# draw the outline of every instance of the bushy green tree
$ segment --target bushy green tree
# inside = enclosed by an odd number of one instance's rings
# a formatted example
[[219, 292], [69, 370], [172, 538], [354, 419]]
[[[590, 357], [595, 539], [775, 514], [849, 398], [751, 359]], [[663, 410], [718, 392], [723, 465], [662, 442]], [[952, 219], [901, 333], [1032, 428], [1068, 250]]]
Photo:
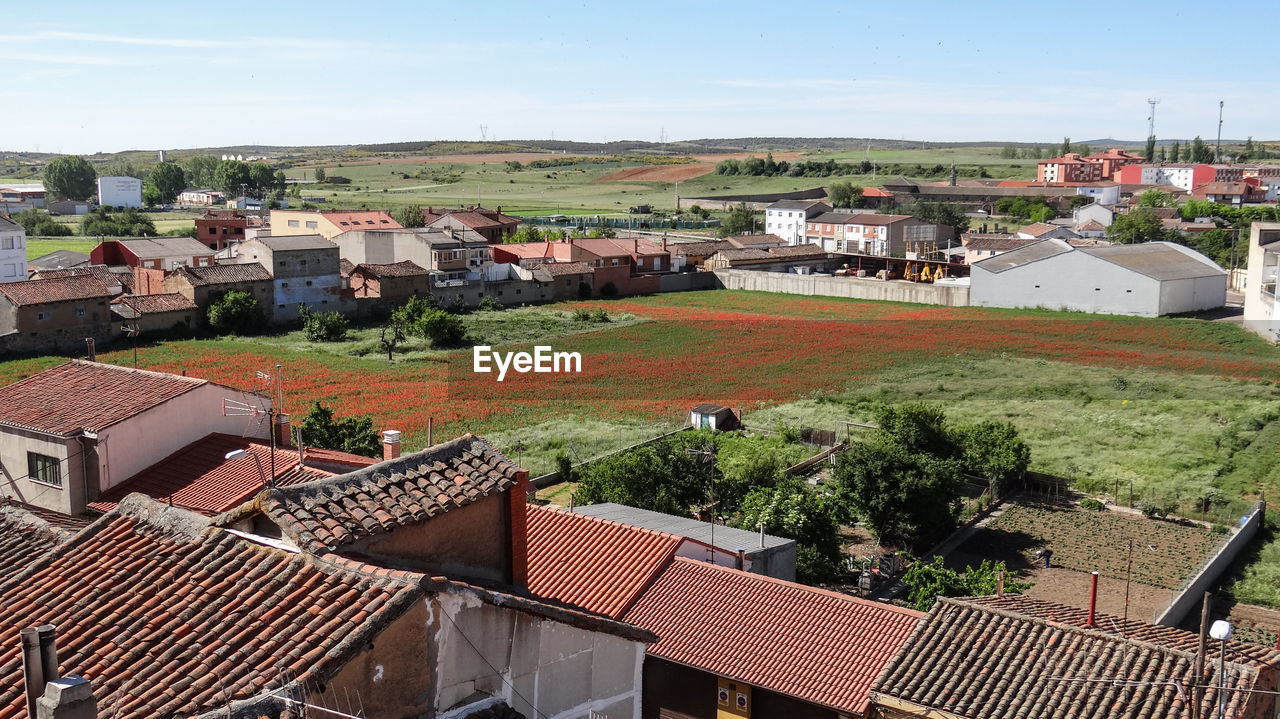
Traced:
[[214, 170], [212, 183], [215, 189], [231, 196], [240, 196], [242, 188], [247, 190], [252, 187], [249, 164], [239, 160], [221, 160]]
[[1064, 156], [1068, 154], [1072, 151], [1072, 147], [1071, 142], [1069, 137], [1065, 137], [1061, 145], [1060, 150], [1059, 156]]
[[145, 194], [150, 191], [156, 204], [173, 202], [186, 186], [186, 174], [180, 166], [172, 162], [162, 162], [155, 166], [149, 174], [147, 180]]
[[157, 235], [154, 224], [150, 218], [133, 208], [126, 208], [112, 213], [106, 206], [101, 206], [86, 216], [81, 225], [81, 235], [88, 237], [135, 237], [152, 236]]
[[409, 228], [420, 228], [425, 226], [426, 222], [425, 215], [420, 205], [414, 204], [410, 204], [394, 212], [393, 217], [402, 227]]
[[321, 183], [325, 182], [327, 176], [326, 171], [324, 167], [316, 167], [315, 170], [314, 175], [316, 182]]
[[63, 156], [54, 159], [44, 168], [43, 181], [46, 189], [55, 199], [86, 200], [96, 195], [96, 186], [97, 172], [89, 162], [80, 156]]
[[746, 494], [735, 526], [749, 530], [758, 530], [761, 525], [766, 533], [797, 540], [797, 581], [810, 584], [829, 581], [841, 570], [841, 547], [837, 516], [828, 499], [819, 495], [802, 480], [791, 478], [770, 486], [759, 487]]
[[718, 232], [720, 236], [724, 237], [754, 233], [756, 227], [755, 214], [746, 204], [742, 203], [732, 209], [727, 217], [723, 220]]
[[20, 212], [11, 218], [23, 227], [28, 236], [37, 237], [41, 236], [48, 237], [69, 236], [73, 234], [72, 228], [56, 221], [45, 211], [32, 208]]
[[214, 174], [219, 163], [217, 158], [206, 155], [199, 155], [190, 158], [183, 163], [183, 168], [186, 172], [189, 185], [199, 188], [213, 188], [215, 181]]
[[299, 317], [302, 322], [304, 334], [308, 341], [317, 342], [340, 342], [345, 340], [349, 327], [349, 320], [339, 312], [331, 311], [315, 313], [307, 305], [302, 305], [299, 309]]
[[208, 312], [208, 324], [217, 332], [241, 335], [250, 334], [260, 331], [265, 325], [265, 315], [259, 302], [250, 293], [238, 291], [229, 291], [222, 295], [211, 303]]
[[299, 424], [303, 445], [345, 452], [370, 457], [379, 457], [381, 453], [381, 445], [378, 433], [374, 430], [372, 418], [367, 416], [337, 417], [331, 409], [316, 401]]
[[1193, 140], [1189, 158], [1192, 162], [1199, 163], [1209, 163], [1213, 161], [1213, 150], [1207, 147], [1200, 136], [1196, 136]]
[[1020, 437], [1016, 427], [1007, 422], [985, 421], [980, 423], [959, 428], [955, 433], [960, 445], [962, 458], [967, 471], [974, 472], [990, 480], [998, 492], [1004, 492], [1025, 473], [1030, 463], [1031, 455], [1030, 449]]
[[848, 182], [841, 181], [833, 183], [827, 188], [828, 196], [834, 207], [845, 208], [862, 208], [865, 203], [862, 187], [854, 185]]
[[1161, 208], [1174, 207], [1176, 204], [1172, 195], [1154, 188], [1144, 191], [1139, 197], [1138, 207], [1153, 208]]
[[923, 222], [952, 227], [957, 236], [961, 235], [969, 229], [970, 221], [965, 212], [963, 206], [957, 203], [931, 202], [919, 200], [903, 207], [899, 212], [910, 215]]
[[575, 493], [577, 502], [584, 504], [611, 502], [685, 517], [689, 516], [693, 507], [703, 505], [711, 495], [715, 464], [699, 454], [689, 454], [688, 449], [700, 450], [712, 441], [709, 430], [680, 433], [666, 441], [656, 442], [614, 455], [579, 470], [580, 480]]
[[977, 567], [968, 566], [962, 573], [945, 567], [943, 557], [935, 556], [931, 562], [916, 561], [904, 575], [903, 582], [908, 586], [907, 601], [918, 611], [927, 612], [932, 608], [938, 597], [982, 596], [996, 594], [999, 572], [1005, 572], [1004, 592], [1008, 594], [1020, 594], [1031, 587], [1032, 583], [1022, 583], [1013, 581], [1003, 562], [995, 563], [985, 560]]
[[1179, 141], [1174, 141], [1170, 149], [1169, 157], [1169, 161], [1175, 163], [1180, 162], [1181, 148]]
[[1108, 238], [1114, 242], [1125, 244], [1133, 244], [1145, 242], [1166, 240], [1168, 236], [1161, 219], [1149, 208], [1138, 208], [1128, 213], [1116, 215], [1112, 224], [1108, 229]]
[[1144, 155], [1148, 162], [1152, 161], [1155, 157], [1156, 151], [1156, 138], [1154, 134], [1148, 137], [1145, 148]]

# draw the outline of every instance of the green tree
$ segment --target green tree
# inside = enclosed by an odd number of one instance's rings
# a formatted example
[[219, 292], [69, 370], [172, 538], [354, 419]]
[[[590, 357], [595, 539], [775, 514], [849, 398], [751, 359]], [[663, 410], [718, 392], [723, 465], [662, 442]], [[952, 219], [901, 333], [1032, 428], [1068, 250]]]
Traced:
[[[248, 163], [249, 187], [248, 192], [257, 197], [262, 198], [276, 191], [276, 174], [273, 168], [262, 162]], [[283, 189], [282, 185], [279, 189]]]
[[402, 322], [408, 333], [428, 339], [435, 348], [449, 348], [461, 346], [466, 340], [466, 328], [460, 318], [438, 307], [438, 303], [432, 304], [415, 297], [395, 312], [399, 315], [397, 321]]
[[314, 174], [316, 182], [321, 183], [325, 182], [326, 178], [326, 172], [324, 167], [316, 167]]
[[1069, 137], [1064, 137], [1060, 150], [1059, 156], [1064, 156], [1070, 153], [1072, 150], [1071, 142]]
[[954, 526], [960, 507], [960, 494], [964, 485], [960, 448], [951, 436], [941, 411], [923, 404], [910, 404], [897, 407], [881, 406], [876, 413], [879, 426], [871, 440], [855, 443], [839, 457], [833, 474], [846, 512], [846, 522], [860, 517], [882, 543], [910, 543], [944, 534]]
[[734, 526], [748, 530], [758, 530], [762, 524], [766, 533], [797, 540], [797, 581], [810, 584], [829, 581], [841, 570], [841, 545], [837, 516], [828, 499], [817, 494], [803, 480], [790, 478], [774, 485], [758, 487], [746, 495]]
[[575, 491], [575, 500], [582, 504], [609, 502], [681, 516], [690, 516], [690, 508], [704, 504], [711, 493], [715, 464], [705, 461], [704, 456], [685, 452], [690, 449], [701, 449], [712, 442], [709, 430], [684, 432], [665, 441], [648, 444], [623, 453], [616, 454], [579, 470], [580, 480]]
[[1160, 218], [1149, 208], [1138, 208], [1128, 213], [1116, 215], [1112, 225], [1108, 229], [1108, 238], [1114, 242], [1125, 244], [1132, 244], [1165, 240], [1167, 235]]
[[379, 457], [381, 453], [381, 444], [378, 434], [373, 428], [373, 419], [368, 416], [336, 417], [333, 410], [316, 401], [299, 424], [302, 443], [308, 446], [345, 452], [370, 457]]
[[221, 160], [213, 172], [213, 185], [215, 189], [231, 196], [239, 196], [242, 192], [242, 188], [246, 191], [253, 186], [249, 164], [238, 160]]
[[1004, 146], [1001, 151], [1001, 157], [1005, 159], [1016, 159], [1018, 156], [1018, 150], [1013, 144], [1009, 143]]
[[999, 573], [1005, 572], [1004, 592], [1010, 594], [1020, 594], [1031, 587], [1031, 583], [1014, 582], [1002, 561], [994, 564], [985, 559], [978, 567], [967, 566], [962, 573], [945, 567], [943, 557], [935, 556], [931, 562], [916, 561], [902, 578], [908, 588], [907, 601], [918, 611], [927, 612], [932, 608], [938, 597], [982, 596], [996, 593]]
[[135, 209], [127, 208], [114, 212], [109, 211], [106, 206], [101, 206], [86, 216], [81, 225], [81, 235], [88, 237], [134, 237], [153, 236], [157, 234], [152, 220]]
[[44, 170], [43, 181], [47, 191], [56, 199], [86, 200], [96, 195], [96, 185], [97, 173], [91, 164], [81, 156], [62, 156], [50, 161]]
[[11, 218], [23, 227], [27, 235], [31, 237], [50, 237], [69, 236], [73, 234], [72, 228], [55, 220], [45, 211], [33, 208], [21, 211]]
[[1029, 466], [1031, 457], [1031, 450], [1020, 437], [1017, 428], [1009, 422], [985, 421], [978, 424], [961, 427], [954, 433], [960, 446], [962, 460], [967, 471], [977, 473], [991, 481], [997, 492], [1002, 494], [1010, 488], [1015, 480], [1021, 478]]
[[162, 162], [155, 166], [148, 175], [146, 187], [151, 190], [152, 197], [156, 200], [153, 204], [172, 203], [186, 187], [186, 173], [178, 164], [171, 162]]
[[425, 215], [420, 205], [414, 204], [410, 204], [394, 212], [393, 217], [402, 227], [409, 228], [420, 228], [426, 225]]
[[184, 167], [189, 185], [198, 188], [213, 188], [215, 181], [214, 175], [219, 163], [219, 159], [206, 155], [199, 155], [190, 158], [184, 163]]
[[746, 204], [742, 203], [731, 210], [729, 214], [723, 221], [717, 233], [722, 237], [754, 233], [756, 227], [755, 214]]
[[1147, 138], [1144, 157], [1146, 158], [1148, 162], [1152, 161], [1155, 157], [1156, 151], [1156, 138], [1154, 133]]
[[1249, 136], [1246, 141], [1243, 147], [1242, 152], [1243, 159], [1247, 160], [1254, 158], [1256, 151], [1252, 136]]
[[1210, 163], [1213, 159], [1213, 151], [1205, 145], [1200, 136], [1196, 136], [1193, 140], [1189, 160], [1195, 163]]
[[1175, 202], [1173, 196], [1168, 193], [1155, 189], [1150, 189], [1143, 192], [1139, 197], [1139, 207], [1152, 208], [1160, 208], [1175, 207]]
[[242, 335], [252, 334], [261, 330], [265, 325], [265, 315], [259, 302], [250, 293], [238, 291], [229, 291], [222, 295], [211, 303], [208, 312], [208, 323], [218, 333]]
[[908, 214], [924, 222], [952, 227], [957, 237], [965, 233], [969, 229], [970, 221], [962, 205], [956, 203], [930, 202], [919, 200], [900, 209], [903, 213]]
[[141, 180], [146, 180], [147, 174], [136, 167], [129, 161], [117, 159], [108, 164], [100, 176], [107, 177], [131, 177]]
[[834, 207], [844, 208], [859, 208], [864, 206], [863, 188], [844, 181], [840, 181], [831, 184], [828, 189], [828, 195]]
[[392, 316], [380, 330], [379, 343], [381, 349], [387, 352], [388, 361], [392, 361], [394, 352], [407, 338], [407, 328], [404, 323], [403, 318], [399, 317], [393, 312]]
[[1174, 141], [1170, 149], [1169, 157], [1169, 161], [1175, 163], [1180, 162], [1181, 147], [1179, 141]]
[[306, 305], [302, 305], [299, 310], [299, 317], [302, 322], [304, 335], [309, 342], [338, 342], [345, 341], [349, 327], [349, 321], [345, 316], [336, 311], [330, 311], [317, 313], [313, 311]]
[[543, 234], [534, 226], [525, 224], [520, 227], [514, 232], [506, 236], [503, 240], [504, 243], [514, 244], [521, 243], [540, 242], [544, 240]]

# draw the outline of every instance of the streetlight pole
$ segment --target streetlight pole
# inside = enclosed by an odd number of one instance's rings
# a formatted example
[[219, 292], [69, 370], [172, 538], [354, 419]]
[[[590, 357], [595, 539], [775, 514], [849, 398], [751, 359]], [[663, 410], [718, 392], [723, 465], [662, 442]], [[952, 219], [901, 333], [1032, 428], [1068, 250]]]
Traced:
[[1223, 620], [1216, 620], [1210, 628], [1210, 636], [1219, 640], [1221, 644], [1220, 653], [1220, 662], [1218, 698], [1219, 719], [1225, 719], [1226, 691], [1225, 659], [1226, 641], [1232, 636], [1233, 628], [1229, 621]]
[[229, 452], [224, 455], [224, 459], [229, 460], [233, 460], [241, 458], [247, 455], [253, 459], [257, 467], [260, 477], [263, 482], [264, 489], [272, 484], [267, 480], [261, 463], [256, 454], [250, 454], [244, 449], [237, 449]]

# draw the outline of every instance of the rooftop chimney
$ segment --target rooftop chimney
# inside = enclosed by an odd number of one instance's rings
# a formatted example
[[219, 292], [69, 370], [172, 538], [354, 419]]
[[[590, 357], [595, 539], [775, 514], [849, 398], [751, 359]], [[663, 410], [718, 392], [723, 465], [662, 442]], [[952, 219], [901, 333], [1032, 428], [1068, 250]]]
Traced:
[[383, 461], [399, 458], [401, 455], [401, 432], [397, 430], [385, 430], [382, 432], [383, 444]]
[[746, 548], [740, 546], [736, 548], [737, 557], [736, 555], [736, 569], [745, 571], [745, 556]]
[[511, 583], [522, 587], [527, 585], [528, 566], [527, 541], [527, 504], [531, 488], [528, 470], [518, 470], [516, 477], [516, 484], [508, 492], [511, 546]]
[[78, 676], [71, 675], [67, 677], [50, 681], [46, 685], [44, 693], [37, 702], [37, 715], [32, 719], [94, 719], [98, 716], [96, 704], [90, 681]]
[[1099, 572], [1094, 570], [1091, 574], [1091, 586], [1087, 621], [1086, 627], [1091, 628], [1095, 627], [1095, 618], [1096, 602]]
[[276, 424], [275, 428], [276, 436], [276, 445], [279, 447], [289, 447], [292, 443], [292, 434], [290, 428], [290, 415], [281, 413], [276, 415]]
[[997, 580], [996, 596], [1002, 598], [1004, 591], [1004, 570], [998, 571]]
[[54, 626], [48, 624], [21, 629], [20, 635], [23, 661], [24, 683], [29, 719], [36, 719], [39, 699], [44, 694], [46, 685], [59, 678]]

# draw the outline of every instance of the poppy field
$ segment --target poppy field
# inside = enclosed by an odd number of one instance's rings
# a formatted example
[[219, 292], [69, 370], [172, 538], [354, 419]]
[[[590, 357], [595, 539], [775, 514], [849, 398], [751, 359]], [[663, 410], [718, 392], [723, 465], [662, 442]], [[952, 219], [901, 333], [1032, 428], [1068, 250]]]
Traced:
[[[509, 374], [504, 381], [472, 371], [472, 354], [468, 349], [395, 362], [254, 341], [250, 338], [200, 339], [144, 344], [138, 348], [139, 367], [189, 374], [247, 389], [261, 385], [256, 373], [281, 365], [286, 394], [285, 411], [302, 412], [313, 400], [327, 403], [339, 414], [371, 414], [377, 427], [401, 429], [409, 446], [425, 444], [428, 420], [434, 418], [438, 438], [468, 431], [504, 438], [537, 427], [560, 428], [578, 418], [620, 428], [680, 422], [688, 408], [704, 401], [761, 412], [791, 402], [816, 400], [857, 387], [872, 387], [908, 372], [920, 377], [952, 373], [955, 362], [1037, 362], [1040, 375], [1008, 390], [1033, 397], [1048, 375], [1067, 382], [1079, 370], [1117, 368], [1171, 378], [1190, 376], [1249, 388], [1263, 400], [1280, 406], [1280, 351], [1230, 325], [1182, 319], [1145, 319], [1051, 312], [938, 307], [731, 291], [707, 291], [548, 306], [551, 311], [603, 305], [610, 314], [627, 313], [650, 321], [537, 341], [583, 356], [580, 374]], [[0, 363], [0, 382], [10, 382], [63, 361], [55, 356]], [[98, 354], [101, 361], [130, 364], [132, 351], [122, 346]], [[534, 342], [502, 348], [529, 351]]]

